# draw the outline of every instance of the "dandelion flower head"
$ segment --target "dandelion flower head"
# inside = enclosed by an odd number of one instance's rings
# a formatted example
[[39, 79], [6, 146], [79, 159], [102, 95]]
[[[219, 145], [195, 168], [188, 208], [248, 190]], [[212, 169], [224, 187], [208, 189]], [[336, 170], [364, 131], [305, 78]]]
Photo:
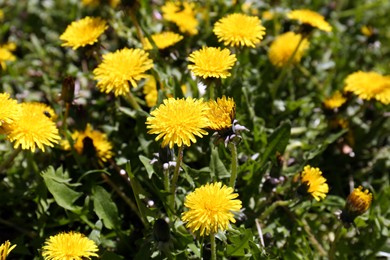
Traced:
[[9, 254], [16, 246], [16, 245], [11, 246], [11, 244], [8, 240], [6, 241], [2, 244], [1, 243], [0, 250], [0, 260], [6, 260], [6, 259]]
[[146, 122], [149, 134], [157, 134], [156, 141], [163, 139], [162, 144], [162, 148], [168, 145], [171, 150], [176, 143], [180, 147], [184, 145], [189, 146], [193, 143], [196, 143], [196, 137], [202, 137], [208, 134], [204, 129], [208, 126], [209, 122], [206, 116], [208, 109], [207, 103], [206, 103], [201, 99], [194, 99], [188, 96], [188, 98], [179, 99], [171, 98], [165, 99], [159, 107], [151, 112], [151, 116], [147, 118]]
[[201, 77], [205, 79], [210, 77], [219, 78], [225, 78], [231, 76], [231, 74], [229, 71], [234, 65], [237, 60], [235, 54], [231, 54], [230, 49], [223, 49], [212, 47], [203, 47], [202, 49], [195, 51], [191, 53], [188, 59], [189, 61], [195, 63], [188, 65], [188, 68], [197, 76]]
[[265, 28], [261, 24], [261, 20], [256, 16], [249, 16], [244, 14], [238, 13], [234, 13], [222, 18], [215, 23], [213, 31], [218, 38], [218, 40], [228, 46], [232, 46], [243, 47], [243, 46], [255, 48], [257, 44], [259, 44], [265, 34]]
[[72, 22], [66, 29], [64, 33], [59, 37], [63, 41], [62, 46], [66, 46], [71, 47], [75, 50], [80, 47], [83, 47], [87, 45], [92, 45], [98, 41], [98, 37], [108, 28], [106, 21], [98, 17], [88, 17], [88, 16], [80, 20]]
[[185, 2], [181, 4], [176, 2], [167, 1], [162, 8], [163, 16], [164, 20], [166, 20], [175, 23], [178, 27], [181, 33], [186, 33], [194, 35], [198, 33], [197, 25], [198, 27], [198, 22], [195, 15], [195, 4], [193, 3]]
[[233, 188], [224, 185], [220, 182], [217, 183], [207, 184], [198, 188], [187, 196], [184, 204], [189, 210], [183, 213], [182, 214], [182, 221], [187, 222], [186, 227], [188, 228], [193, 232], [200, 231], [200, 236], [209, 235], [212, 233], [216, 233], [219, 231], [223, 231], [227, 229], [230, 222], [235, 223], [234, 212], [238, 212], [242, 206], [242, 202], [237, 198], [238, 194], [234, 192]]
[[364, 190], [361, 185], [359, 187], [354, 189], [347, 198], [346, 203], [346, 208], [349, 214], [353, 216], [360, 215], [367, 211], [371, 205], [372, 201], [372, 193], [370, 193], [368, 189]]
[[306, 166], [305, 166], [303, 171], [300, 176], [301, 178], [301, 183], [306, 186], [306, 192], [314, 198], [315, 200], [320, 201], [320, 200], [325, 198], [329, 190], [328, 183], [327, 185], [326, 180], [322, 175], [322, 173], [319, 168], [315, 168], [308, 165]]
[[11, 53], [16, 49], [16, 45], [13, 43], [6, 43], [8, 44], [0, 45], [0, 65], [3, 70], [4, 70], [7, 68], [6, 63], [7, 62], [16, 60], [16, 57]]
[[345, 103], [347, 99], [344, 97], [340, 91], [336, 91], [332, 96], [324, 100], [324, 106], [328, 109], [335, 109], [340, 107]]
[[18, 104], [16, 100], [12, 99], [8, 93], [0, 93], [0, 127], [4, 124], [9, 124], [13, 122], [18, 116], [20, 111], [20, 107]]
[[45, 146], [53, 147], [60, 139], [59, 133], [55, 123], [42, 112], [41, 107], [38, 103], [34, 102], [31, 103], [21, 103], [19, 116], [7, 127], [7, 136], [10, 141], [14, 142], [14, 148], [21, 146], [22, 149], [34, 152], [36, 147], [45, 152]]
[[[299, 63], [306, 50], [309, 46], [309, 43], [307, 39], [302, 39], [302, 35], [292, 32], [288, 32], [280, 35], [273, 41], [270, 47], [268, 52], [268, 56], [272, 64], [277, 67], [282, 67], [286, 66], [290, 64], [294, 64]], [[292, 58], [290, 58], [293, 54], [298, 45], [301, 40], [302, 40], [297, 50]]]
[[210, 109], [207, 115], [208, 118], [210, 122], [210, 124], [209, 128], [213, 130], [218, 131], [230, 128], [235, 117], [235, 103], [233, 99], [234, 98], [226, 98], [224, 95], [222, 98], [218, 98], [215, 102], [215, 100], [210, 100], [208, 103]]
[[318, 13], [311, 10], [304, 9], [301, 9], [297, 10], [293, 10], [288, 13], [287, 16], [290, 19], [299, 21], [302, 24], [308, 25], [315, 28], [328, 32], [332, 31], [332, 27], [331, 26], [325, 19], [322, 15]]
[[[175, 45], [175, 44], [183, 39], [183, 36], [172, 32], [164, 32], [160, 33], [151, 35], [152, 40], [154, 41], [157, 47], [157, 48], [161, 50], [169, 47]], [[153, 49], [153, 47], [147, 38], [145, 38], [145, 43], [144, 48], [145, 50], [149, 50]]]
[[137, 81], [148, 76], [144, 73], [153, 67], [153, 61], [148, 57], [148, 53], [141, 49], [129, 49], [125, 48], [112, 53], [103, 54], [103, 60], [93, 72], [94, 76], [94, 79], [98, 81], [97, 86], [102, 92], [108, 93], [112, 92], [116, 95], [114, 96], [125, 95], [130, 92], [130, 86], [135, 87], [137, 86]]
[[91, 259], [91, 257], [99, 257], [96, 253], [98, 250], [98, 248], [94, 241], [86, 237], [82, 234], [77, 232], [69, 232], [67, 233], [60, 233], [54, 236], [50, 236], [45, 242], [45, 244], [42, 248], [43, 252], [41, 253], [45, 260], [74, 260]]
[[390, 104], [390, 76], [384, 76], [378, 73], [374, 72], [367, 72], [359, 71], [349, 75], [345, 80], [344, 90], [348, 92], [352, 92], [360, 98], [366, 100], [375, 99], [384, 104]]

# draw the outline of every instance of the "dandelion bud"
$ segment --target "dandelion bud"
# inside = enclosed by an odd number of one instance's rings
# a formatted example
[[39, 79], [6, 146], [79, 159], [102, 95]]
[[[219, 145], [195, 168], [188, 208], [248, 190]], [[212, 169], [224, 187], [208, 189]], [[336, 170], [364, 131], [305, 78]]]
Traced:
[[369, 190], [363, 190], [362, 186], [358, 186], [360, 187], [354, 189], [347, 198], [345, 207], [340, 216], [340, 220], [342, 220], [346, 226], [348, 226], [353, 223], [354, 219], [358, 216], [361, 215], [367, 211], [371, 205], [372, 199], [372, 193], [369, 192]]
[[62, 86], [62, 90], [61, 94], [62, 100], [66, 103], [72, 103], [74, 98], [75, 84], [74, 78], [70, 76], [63, 78]]

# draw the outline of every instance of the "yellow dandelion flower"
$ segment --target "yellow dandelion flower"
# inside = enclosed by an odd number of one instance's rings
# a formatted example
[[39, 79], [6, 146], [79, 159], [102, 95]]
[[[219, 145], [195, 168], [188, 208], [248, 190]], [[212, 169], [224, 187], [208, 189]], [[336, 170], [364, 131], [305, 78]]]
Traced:
[[254, 48], [260, 43], [263, 38], [265, 34], [265, 27], [262, 26], [260, 19], [256, 16], [250, 16], [243, 14], [238, 13], [234, 13], [222, 18], [215, 23], [213, 31], [218, 38], [219, 42], [224, 42], [224, 45], [241, 47], [245, 46]]
[[[75, 131], [71, 136], [74, 143], [73, 145], [75, 150], [80, 154], [91, 154], [91, 151], [85, 151], [85, 149], [89, 149], [93, 148], [96, 155], [102, 162], [105, 162], [113, 156], [112, 148], [112, 144], [108, 140], [107, 135], [97, 130], [93, 130], [90, 124], [87, 124], [85, 131]], [[70, 150], [70, 145], [68, 141], [63, 141], [62, 144], [65, 150]], [[93, 145], [93, 147], [86, 147], [86, 139], [90, 139], [91, 143], [87, 143]]]
[[151, 75], [149, 75], [146, 79], [146, 80], [145, 84], [143, 88], [143, 92], [145, 95], [145, 100], [148, 107], [152, 107], [156, 105], [157, 104], [158, 96], [158, 92], [156, 83], [156, 79]]
[[98, 37], [108, 28], [106, 21], [98, 17], [88, 17], [88, 16], [80, 20], [72, 22], [66, 29], [64, 33], [59, 37], [63, 41], [62, 46], [68, 46], [75, 50], [80, 47], [83, 47], [87, 45], [92, 45], [98, 41]]
[[36, 146], [43, 151], [45, 151], [45, 146], [53, 147], [60, 139], [59, 133], [57, 128], [54, 122], [49, 118], [39, 109], [37, 109], [36, 103], [21, 103], [20, 106], [20, 112], [18, 117], [8, 126], [6, 131], [8, 139], [12, 142], [14, 142], [14, 148], [21, 146], [21, 148], [26, 150], [30, 150], [34, 153]]
[[16, 245], [11, 246], [11, 244], [8, 240], [6, 241], [2, 244], [1, 243], [0, 250], [0, 260], [6, 260], [6, 259], [9, 254], [16, 246]]
[[351, 92], [357, 95], [360, 99], [366, 100], [375, 99], [384, 104], [390, 104], [390, 76], [384, 76], [378, 73], [374, 72], [365, 72], [359, 71], [349, 75], [345, 80], [345, 85], [344, 90]]
[[202, 49], [195, 51], [191, 53], [188, 59], [189, 61], [195, 63], [187, 66], [196, 76], [202, 77], [205, 79], [209, 77], [222, 78], [230, 77], [231, 73], [229, 71], [234, 65], [237, 60], [235, 54], [231, 54], [230, 49], [223, 49], [212, 47], [203, 47]]
[[0, 21], [3, 21], [4, 17], [4, 12], [1, 8], [0, 10]]
[[148, 57], [148, 53], [141, 49], [131, 49], [125, 48], [112, 53], [104, 54], [102, 63], [93, 71], [94, 79], [98, 81], [97, 86], [101, 91], [107, 93], [114, 92], [115, 96], [124, 95], [130, 92], [130, 86], [135, 87], [137, 86], [137, 81], [147, 77], [145, 72], [153, 67], [153, 61]]
[[18, 116], [20, 111], [20, 107], [18, 104], [16, 100], [12, 99], [8, 93], [0, 93], [0, 127], [4, 124], [9, 124], [13, 122]]
[[216, 233], [219, 231], [223, 231], [227, 229], [230, 222], [235, 223], [234, 212], [239, 212], [242, 206], [242, 202], [237, 198], [238, 194], [234, 192], [233, 188], [224, 185], [220, 182], [217, 183], [207, 184], [195, 189], [195, 191], [186, 196], [186, 199], [184, 205], [190, 209], [182, 214], [182, 221], [187, 222], [186, 227], [188, 228], [193, 232], [200, 231], [200, 236], [209, 235], [212, 233]]
[[0, 45], [0, 65], [3, 70], [5, 70], [7, 67], [6, 62], [13, 61], [17, 60], [16, 59], [16, 58], [12, 53], [12, 51], [14, 51], [16, 47], [17, 46], [13, 43], [7, 43], [9, 44]]
[[230, 128], [235, 117], [235, 103], [233, 99], [231, 98], [226, 98], [224, 95], [222, 98], [218, 98], [217, 101], [211, 100], [207, 103], [210, 109], [208, 113], [207, 114], [207, 118], [208, 118], [210, 122], [210, 126], [208, 128], [213, 129], [211, 130], [219, 131]]
[[358, 186], [360, 187], [354, 189], [347, 198], [346, 203], [346, 209], [348, 213], [352, 216], [356, 216], [361, 215], [367, 211], [371, 205], [372, 201], [372, 193], [369, 192], [369, 190], [363, 190], [362, 186]]
[[168, 146], [172, 149], [176, 143], [179, 147], [185, 145], [190, 147], [191, 143], [196, 143], [196, 136], [201, 137], [208, 134], [204, 129], [208, 126], [209, 122], [206, 116], [208, 109], [207, 104], [201, 99], [197, 100], [190, 97], [187, 98], [179, 99], [169, 98], [164, 100], [163, 103], [158, 108], [151, 112], [151, 116], [147, 118], [146, 122], [149, 134], [155, 134], [159, 135], [154, 139], [157, 141], [163, 138], [162, 147]]
[[163, 7], [162, 5], [163, 18], [168, 21], [175, 23], [179, 29], [183, 33], [187, 33], [191, 35], [194, 35], [198, 33], [197, 25], [198, 27], [198, 22], [195, 16], [195, 4], [186, 2], [182, 3], [183, 4], [167, 1]]
[[[180, 35], [172, 32], [164, 32], [160, 33], [151, 35], [151, 37], [158, 49], [164, 49], [174, 45], [175, 44], [183, 39], [183, 36]], [[144, 38], [144, 49], [147, 50], [153, 49], [153, 47], [147, 38]]]
[[311, 195], [315, 200], [320, 201], [320, 200], [325, 198], [329, 190], [328, 183], [327, 185], [326, 180], [322, 175], [322, 173], [319, 168], [315, 168], [308, 165], [306, 165], [300, 175], [302, 184], [300, 188], [299, 187], [299, 192], [302, 191], [306, 194]]
[[24, 104], [29, 104], [30, 113], [37, 114], [42, 114], [49, 118], [53, 121], [56, 121], [57, 117], [57, 116], [53, 108], [43, 103], [37, 102], [29, 102]]
[[288, 13], [287, 16], [290, 19], [299, 21], [302, 24], [310, 26], [328, 32], [332, 31], [332, 27], [331, 26], [325, 19], [322, 15], [316, 12], [310, 10], [304, 9], [300, 9], [298, 10], [293, 10]]
[[[277, 67], [282, 67], [286, 66], [290, 64], [294, 64], [299, 63], [306, 50], [309, 46], [309, 42], [306, 38], [302, 39], [302, 35], [292, 32], [288, 32], [278, 36], [272, 43], [270, 47], [268, 52], [268, 56], [272, 64]], [[291, 57], [294, 53], [294, 55], [291, 59]], [[298, 48], [296, 47], [300, 44]]]
[[360, 32], [361, 30], [361, 33], [367, 37], [371, 37], [374, 33], [374, 29], [373, 27], [364, 25], [363, 27], [362, 25]]
[[96, 7], [100, 5], [100, 0], [82, 0], [82, 4], [85, 6], [87, 6]]
[[344, 97], [340, 91], [336, 91], [332, 96], [324, 100], [323, 105], [328, 109], [335, 109], [340, 107], [345, 103], [347, 99]]
[[267, 10], [269, 11], [264, 11], [262, 14], [262, 19], [267, 20], [272, 20], [274, 18], [275, 14], [273, 11]]
[[42, 248], [42, 255], [45, 260], [74, 260], [91, 259], [91, 257], [99, 257], [96, 253], [98, 250], [98, 248], [94, 241], [86, 237], [82, 234], [77, 232], [70, 232], [66, 233], [60, 233], [54, 236], [50, 236], [45, 242], [45, 244]]

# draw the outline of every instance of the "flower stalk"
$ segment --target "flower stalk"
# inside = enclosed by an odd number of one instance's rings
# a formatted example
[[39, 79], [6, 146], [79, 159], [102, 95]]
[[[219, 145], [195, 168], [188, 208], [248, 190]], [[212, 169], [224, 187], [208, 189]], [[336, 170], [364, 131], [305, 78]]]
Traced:
[[174, 171], [174, 173], [172, 179], [172, 184], [170, 190], [171, 195], [170, 196], [169, 204], [172, 210], [175, 211], [175, 199], [176, 187], [179, 175], [180, 170], [180, 166], [183, 158], [183, 152], [184, 146], [179, 146], [178, 152], [176, 160], [176, 165]]
[[216, 256], [216, 247], [215, 234], [213, 231], [211, 234], [210, 232], [210, 236], [211, 252], [211, 258], [212, 260], [216, 260], [217, 259]]
[[238, 163], [237, 152], [237, 147], [235, 143], [233, 142], [229, 142], [229, 146], [231, 153], [231, 174], [229, 184], [229, 186], [233, 188], [234, 189], [237, 176]]

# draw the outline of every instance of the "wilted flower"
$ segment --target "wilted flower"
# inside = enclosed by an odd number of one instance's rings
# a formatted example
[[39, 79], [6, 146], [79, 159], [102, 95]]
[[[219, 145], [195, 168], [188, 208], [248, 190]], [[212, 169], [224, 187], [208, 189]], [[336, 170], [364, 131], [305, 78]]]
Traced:
[[326, 180], [322, 175], [322, 173], [319, 168], [315, 168], [308, 165], [306, 165], [300, 175], [301, 185], [298, 189], [298, 193], [304, 195], [308, 195], [312, 196], [315, 200], [320, 201], [320, 200], [325, 198], [329, 190], [328, 183], [327, 185]]
[[64, 33], [60, 37], [60, 39], [65, 42], [61, 46], [68, 46], [75, 50], [80, 47], [83, 47], [87, 45], [92, 45], [98, 41], [98, 37], [108, 28], [106, 21], [98, 17], [88, 17], [88, 16], [80, 20], [72, 22], [66, 29]]
[[316, 12], [310, 10], [304, 9], [301, 9], [297, 10], [293, 10], [288, 13], [287, 16], [290, 19], [299, 21], [302, 24], [311, 28], [317, 28], [324, 31], [328, 32], [332, 31], [332, 28], [328, 22], [326, 22], [324, 17], [320, 14]]
[[325, 108], [330, 109], [335, 109], [340, 107], [345, 103], [347, 99], [344, 97], [340, 91], [336, 91], [332, 96], [324, 100], [323, 105], [324, 103]]
[[187, 222], [186, 227], [188, 228], [193, 232], [200, 231], [200, 236], [209, 235], [212, 233], [216, 233], [219, 231], [223, 231], [227, 229], [230, 222], [235, 223], [234, 212], [239, 212], [242, 206], [242, 202], [237, 198], [238, 194], [234, 192], [233, 188], [224, 185], [220, 182], [217, 183], [207, 184], [198, 188], [187, 196], [184, 205], [190, 209], [182, 214], [182, 221]]
[[195, 16], [195, 4], [186, 2], [182, 3], [182, 6], [180, 3], [168, 1], [162, 7], [163, 17], [165, 20], [170, 21], [176, 24], [181, 32], [191, 34], [189, 35], [194, 35], [198, 33], [197, 25], [198, 27], [198, 22]]
[[[164, 32], [160, 33], [151, 35], [151, 37], [158, 49], [164, 49], [169, 47], [175, 44], [183, 39], [183, 36], [172, 32]], [[147, 50], [153, 49], [153, 47], [147, 38], [145, 38], [145, 42], [144, 49]]]
[[13, 43], [7, 43], [9, 44], [0, 45], [0, 64], [2, 69], [5, 70], [7, 66], [6, 67], [6, 62], [11, 61], [15, 61], [16, 59], [16, 57], [11, 53], [16, 49], [16, 45]]

